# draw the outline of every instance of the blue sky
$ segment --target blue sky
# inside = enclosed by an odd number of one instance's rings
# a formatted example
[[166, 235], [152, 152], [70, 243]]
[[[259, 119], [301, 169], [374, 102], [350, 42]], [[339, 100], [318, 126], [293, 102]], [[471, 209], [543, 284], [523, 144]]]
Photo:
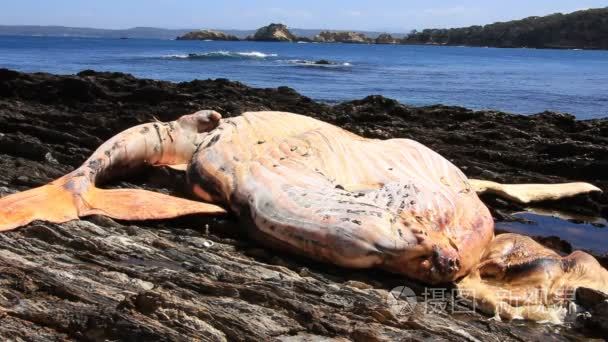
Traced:
[[282, 22], [291, 27], [373, 30], [381, 30], [397, 32], [432, 27], [450, 27], [489, 23], [558, 12], [569, 12], [582, 9], [608, 6], [608, 0], [507, 0], [468, 0], [464, 1], [432, 0], [415, 1], [405, 0], [348, 0], [308, 0], [304, 1], [272, 0], [124, 0], [0, 0], [0, 24], [11, 25], [27, 24], [34, 25], [56, 25], [107, 28], [127, 28], [137, 26], [147, 26], [171, 28], [189, 28], [252, 29], [273, 22]]

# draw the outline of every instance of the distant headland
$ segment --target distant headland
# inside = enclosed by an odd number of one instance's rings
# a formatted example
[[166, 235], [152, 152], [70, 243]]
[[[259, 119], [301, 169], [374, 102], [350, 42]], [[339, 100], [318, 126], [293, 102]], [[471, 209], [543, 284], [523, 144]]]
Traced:
[[[390, 44], [458, 45], [473, 46], [546, 48], [597, 49], [608, 49], [608, 6], [607, 8], [583, 10], [567, 14], [558, 13], [540, 17], [530, 17], [523, 19], [480, 26], [446, 29], [426, 29], [420, 32], [414, 30], [401, 38], [395, 37], [387, 33], [383, 33], [374, 38], [370, 37], [363, 33], [352, 31], [322, 31], [312, 37], [298, 37], [289, 30], [286, 25], [274, 23], [259, 29], [245, 40], [292, 42], [296, 41], [326, 43]], [[177, 39], [195, 35], [195, 32], [191, 32]]]
[[166, 29], [143, 27], [120, 30], [63, 27], [59, 26], [12, 26], [0, 25], [0, 35], [96, 37], [109, 38], [145, 38], [191, 40], [203, 40], [301, 42], [375, 44], [440, 45], [479, 46], [510, 48], [521, 48], [608, 49], [608, 7], [578, 11], [567, 14], [556, 13], [540, 17], [530, 17], [519, 20], [458, 28], [413, 30], [407, 34], [363, 31], [348, 31], [301, 29], [290, 29], [284, 24], [274, 23], [255, 30], [221, 30]]
[[524, 19], [505, 22], [500, 22], [483, 26], [473, 26], [461, 28], [445, 29], [427, 29], [420, 32], [413, 32], [405, 38], [404, 43], [413, 44], [461, 45], [472, 46], [486, 46], [506, 48], [517, 47], [541, 48], [582, 49], [608, 49], [608, 7], [603, 8], [583, 10], [567, 14], [557, 13], [540, 17], [529, 17]]

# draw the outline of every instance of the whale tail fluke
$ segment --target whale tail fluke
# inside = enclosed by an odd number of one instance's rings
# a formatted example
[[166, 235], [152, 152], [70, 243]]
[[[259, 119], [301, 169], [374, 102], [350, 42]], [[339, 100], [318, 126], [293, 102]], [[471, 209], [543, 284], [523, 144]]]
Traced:
[[193, 214], [207, 214], [211, 215], [226, 214], [225, 210], [215, 205], [181, 198], [145, 190], [133, 189], [99, 189], [79, 177], [72, 177], [68, 175], [52, 183], [36, 188], [0, 198], [0, 231], [11, 230], [25, 225], [33, 221], [40, 220], [56, 223], [61, 223], [87, 216], [97, 214], [108, 216], [116, 219], [129, 220], [168, 219]]
[[43, 220], [55, 223], [60, 223], [69, 221], [78, 218], [78, 211], [76, 207], [73, 203], [73, 198], [72, 194], [58, 186], [52, 183], [47, 185], [21, 192], [13, 194], [0, 198], [0, 231], [4, 231], [11, 230], [29, 223], [36, 220]]
[[224, 209], [216, 205], [177, 197], [146, 190], [134, 189], [113, 189], [109, 190], [94, 188], [88, 194], [85, 207], [80, 210], [80, 216], [97, 215], [103, 215], [122, 220], [144, 220], [167, 219], [193, 214], [205, 214], [212, 215], [227, 214]]

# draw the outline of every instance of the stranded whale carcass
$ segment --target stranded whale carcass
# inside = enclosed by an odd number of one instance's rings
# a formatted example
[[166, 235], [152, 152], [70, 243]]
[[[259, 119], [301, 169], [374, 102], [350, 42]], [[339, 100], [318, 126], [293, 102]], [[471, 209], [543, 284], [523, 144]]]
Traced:
[[[460, 170], [440, 155], [415, 141], [404, 139], [377, 140], [363, 138], [332, 125], [301, 115], [279, 112], [250, 112], [234, 118], [224, 119], [214, 111], [201, 111], [167, 123], [156, 122], [137, 126], [119, 134], [102, 145], [80, 168], [48, 185], [0, 199], [0, 231], [15, 228], [37, 219], [55, 222], [62, 222], [93, 214], [102, 214], [119, 219], [132, 220], [170, 218], [193, 213], [219, 214], [227, 211], [236, 214], [250, 229], [252, 236], [266, 245], [346, 267], [358, 268], [379, 267], [429, 283], [452, 282], [468, 275], [462, 286], [467, 288], [510, 287], [533, 278], [544, 284], [555, 281], [556, 277], [576, 271], [577, 276], [561, 285], [577, 287], [577, 279], [586, 279], [580, 285], [608, 291], [607, 272], [593, 258], [582, 252], [566, 260], [532, 241], [525, 243], [526, 249], [504, 246], [522, 244], [518, 237], [494, 239], [493, 220], [488, 210], [478, 197], [475, 191], [488, 191], [521, 202], [566, 196], [599, 189], [583, 182], [563, 185], [505, 185], [468, 179]], [[114, 171], [142, 165], [166, 165], [186, 171], [194, 194], [205, 202], [193, 201], [142, 190], [105, 190], [94, 187], [97, 182], [111, 176]], [[498, 308], [503, 301], [498, 297], [490, 306]], [[527, 272], [513, 272], [514, 265], [525, 268]]]

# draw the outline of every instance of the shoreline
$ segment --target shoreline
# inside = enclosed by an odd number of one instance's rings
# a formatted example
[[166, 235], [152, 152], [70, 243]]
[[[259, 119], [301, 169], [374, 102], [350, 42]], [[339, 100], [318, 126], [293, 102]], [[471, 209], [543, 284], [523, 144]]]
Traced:
[[[405, 320], [387, 310], [386, 295], [395, 286], [411, 286], [422, 301], [422, 285], [381, 271], [344, 269], [263, 249], [241, 233], [239, 224], [228, 218], [205, 218], [195, 217], [157, 222], [123, 222], [96, 216], [61, 224], [38, 222], [2, 235], [0, 261], [5, 278], [0, 291], [15, 299], [0, 303], [8, 312], [0, 329], [0, 335], [66, 338], [149, 339], [207, 336], [213, 338], [266, 340], [271, 337], [320, 336], [393, 340], [395, 336], [426, 339], [430, 336], [445, 339], [508, 340], [515, 336], [527, 339], [593, 334], [593, 321], [561, 326], [493, 322], [478, 312], [456, 317], [448, 312], [415, 314]], [[537, 182], [588, 181], [603, 189], [605, 193], [543, 204], [548, 209], [565, 209], [574, 214], [608, 217], [608, 161], [601, 159], [608, 154], [608, 119], [577, 120], [571, 115], [547, 112], [527, 116], [438, 105], [415, 108], [378, 95], [331, 105], [314, 101], [287, 87], [260, 89], [223, 79], [176, 83], [137, 78], [128, 74], [87, 70], [75, 75], [58, 75], [0, 70], [0, 196], [47, 183], [79, 166], [100, 143], [124, 129], [156, 119], [166, 121], [200, 109], [215, 109], [228, 118], [250, 110], [282, 110], [309, 115], [370, 138], [412, 138], [430, 147], [460, 167], [470, 177], [507, 182]], [[153, 169], [113, 183], [109, 187], [136, 187], [186, 196], [183, 175], [165, 169]], [[497, 221], [518, 220], [511, 214], [525, 208], [493, 198], [484, 198]], [[543, 243], [562, 251], [563, 241], [547, 238]]]
[[[167, 82], [176, 85], [199, 81], [209, 81], [226, 80], [233, 83], [238, 83], [246, 87], [257, 89], [267, 89], [288, 88], [293, 90], [303, 97], [306, 97], [320, 104], [330, 106], [334, 106], [345, 103], [357, 101], [371, 96], [375, 96], [398, 102], [401, 104], [410, 108], [416, 108], [423, 109], [433, 107], [450, 107], [482, 113], [499, 113], [514, 116], [523, 116], [528, 117], [547, 113], [562, 114], [574, 117], [574, 121], [585, 121], [608, 120], [608, 113], [605, 117], [579, 118], [574, 114], [567, 111], [561, 111], [548, 109], [540, 111], [533, 111], [526, 113], [506, 110], [495, 108], [487, 108], [445, 103], [409, 104], [390, 97], [378, 94], [372, 94], [362, 97], [357, 97], [338, 99], [317, 98], [307, 96], [302, 94], [296, 89], [289, 86], [279, 85], [272, 87], [264, 88], [249, 84], [245, 81], [233, 80], [221, 77], [200, 79], [196, 78], [183, 81], [177, 81], [165, 79], [154, 79], [136, 75], [121, 71], [96, 71], [88, 69], [84, 69], [75, 73], [56, 73], [49, 71], [35, 71], [8, 69], [0, 66], [0, 70], [8, 70], [25, 74], [45, 74], [62, 77], [73, 77], [83, 72], [93, 71], [101, 74], [108, 73], [129, 75], [129, 76], [144, 80], [151, 80], [161, 82]], [[250, 51], [249, 53], [262, 53], [257, 51]], [[282, 43], [280, 42], [261, 42], [264, 43]], [[341, 43], [322, 43], [325, 44], [343, 44]], [[269, 54], [268, 57], [275, 57], [274, 54]], [[464, 46], [446, 46], [449, 47], [466, 47]], [[240, 41], [247, 43], [256, 41]], [[214, 53], [217, 51], [212, 51], [209, 53]], [[521, 48], [512, 48], [516, 50]], [[173, 56], [164, 56], [168, 58]], [[481, 48], [479, 47], [470, 47], [473, 48]], [[224, 52], [223, 50], [218, 52]]]
[[262, 43], [282, 43], [301, 44], [299, 43], [331, 45], [334, 44], [339, 45], [343, 44], [350, 45], [376, 45], [399, 46], [416, 46], [439, 47], [485, 48], [498, 49], [522, 49], [545, 50], [587, 51], [608, 51], [608, 49], [596, 48], [574, 47], [561, 47], [557, 46], [545, 47], [540, 47], [512, 46], [514, 47], [502, 46], [470, 45], [457, 44], [423, 43], [415, 43], [411, 42], [405, 43], [361, 43], [343, 42], [293, 41], [289, 42], [285, 41], [260, 41], [243, 39], [235, 40], [187, 40], [172, 38], [151, 38], [135, 37], [131, 38], [119, 37], [90, 36], [72, 35], [50, 35], [0, 34], [0, 37], [10, 37], [19, 38], [23, 37], [32, 38], [67, 38], [90, 39], [125, 40], [149, 40], [172, 41], [179, 41], [190, 42], [194, 41], [215, 42], [240, 42], [253, 43], [257, 42]]

